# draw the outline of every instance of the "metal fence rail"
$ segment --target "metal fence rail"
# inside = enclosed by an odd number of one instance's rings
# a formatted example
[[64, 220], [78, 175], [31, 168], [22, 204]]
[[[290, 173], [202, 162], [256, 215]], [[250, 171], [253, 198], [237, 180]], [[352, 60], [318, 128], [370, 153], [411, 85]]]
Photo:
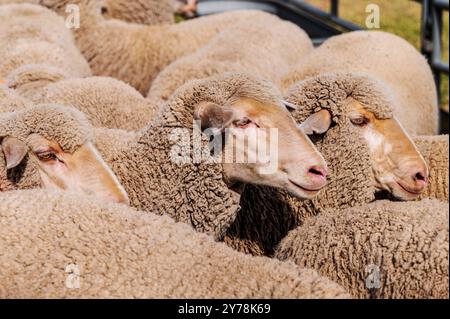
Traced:
[[[433, 71], [436, 84], [440, 95], [442, 87], [441, 85], [442, 75], [445, 74], [449, 75], [449, 64], [444, 62], [442, 58], [443, 26], [443, 17], [444, 11], [449, 11], [449, 0], [415, 0], [422, 3], [421, 45], [421, 50], [428, 60]], [[449, 115], [448, 110], [440, 109], [441, 122], [441, 131], [447, 133], [449, 132]]]

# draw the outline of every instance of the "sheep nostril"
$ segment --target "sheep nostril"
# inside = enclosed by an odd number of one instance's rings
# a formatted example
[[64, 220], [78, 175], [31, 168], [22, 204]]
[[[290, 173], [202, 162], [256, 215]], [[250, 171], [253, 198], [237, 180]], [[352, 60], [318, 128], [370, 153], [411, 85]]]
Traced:
[[324, 168], [318, 166], [314, 166], [309, 169], [308, 173], [312, 175], [319, 176], [325, 178], [328, 174], [327, 170]]
[[421, 186], [424, 187], [425, 187], [428, 182], [428, 180], [427, 176], [424, 172], [420, 171], [418, 171], [413, 175], [413, 179], [416, 184]]

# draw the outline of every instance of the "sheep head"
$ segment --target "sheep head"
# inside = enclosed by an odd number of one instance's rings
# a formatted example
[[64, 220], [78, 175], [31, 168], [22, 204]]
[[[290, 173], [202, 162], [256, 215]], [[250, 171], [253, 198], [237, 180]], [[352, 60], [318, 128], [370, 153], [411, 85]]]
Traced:
[[[334, 121], [338, 126], [347, 126], [347, 139], [354, 136], [363, 141], [364, 147], [354, 148], [354, 152], [359, 155], [368, 154], [371, 168], [371, 182], [377, 189], [387, 191], [400, 200], [411, 200], [417, 198], [426, 187], [428, 176], [428, 169], [424, 160], [406, 132], [392, 114], [392, 105], [396, 102], [387, 86], [377, 80], [362, 74], [335, 73], [327, 74], [304, 80], [290, 90], [288, 100], [297, 103], [303, 115], [294, 112], [294, 116], [301, 124], [307, 134], [317, 133], [314, 128], [322, 125], [325, 129], [329, 124], [329, 118], [324, 118], [318, 115], [328, 109]], [[311, 118], [307, 119], [306, 115], [315, 114]], [[360, 162], [355, 159], [356, 163]]]
[[[317, 195], [326, 184], [327, 166], [323, 158], [309, 139], [299, 128], [286, 108], [277, 92], [266, 83], [243, 75], [226, 75], [205, 80], [208, 84], [208, 90], [214, 89], [214, 93], [198, 97], [191, 110], [204, 134], [208, 135], [222, 161], [224, 179], [231, 184], [247, 184], [266, 185], [287, 190], [292, 195], [299, 198], [311, 198]], [[218, 99], [218, 92], [229, 92]], [[266, 98], [260, 98], [263, 91]], [[197, 82], [197, 88], [201, 85]]]
[[42, 105], [28, 108], [19, 112], [4, 114], [0, 120], [0, 135], [4, 167], [1, 172], [2, 178], [2, 190], [6, 190], [30, 188], [54, 188], [91, 194], [118, 202], [128, 202], [128, 197], [116, 177], [104, 162], [91, 142], [92, 130], [84, 115], [74, 109], [53, 105]]

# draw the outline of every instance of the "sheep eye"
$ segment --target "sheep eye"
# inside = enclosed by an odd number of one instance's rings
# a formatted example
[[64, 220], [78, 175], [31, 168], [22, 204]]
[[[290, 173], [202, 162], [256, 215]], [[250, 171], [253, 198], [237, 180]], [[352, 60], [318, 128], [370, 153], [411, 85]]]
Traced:
[[37, 156], [39, 160], [46, 162], [53, 161], [57, 160], [57, 159], [56, 155], [52, 152], [40, 152], [42, 153], [37, 153], [36, 156]]
[[368, 124], [369, 121], [370, 120], [364, 117], [358, 117], [356, 118], [352, 118], [351, 120], [352, 124], [359, 126], [363, 126], [367, 124]]
[[106, 7], [101, 7], [101, 13], [102, 15], [106, 15], [108, 12], [108, 8]]

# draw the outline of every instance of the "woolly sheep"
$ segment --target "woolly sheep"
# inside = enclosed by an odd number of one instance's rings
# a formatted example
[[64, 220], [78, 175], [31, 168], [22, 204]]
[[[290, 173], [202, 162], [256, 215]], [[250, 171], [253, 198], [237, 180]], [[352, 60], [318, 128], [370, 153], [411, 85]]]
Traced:
[[419, 135], [432, 135], [437, 133], [438, 127], [438, 112], [436, 87], [431, 70], [426, 60], [413, 46], [403, 39], [390, 33], [375, 31], [355, 31], [332, 37], [299, 63], [299, 65], [286, 75], [282, 85], [285, 90], [298, 81], [322, 73], [339, 71], [352, 72], [361, 72], [366, 73], [386, 83], [392, 90], [399, 102], [398, 106], [393, 112], [409, 133]]
[[[105, 0], [105, 17], [112, 19], [117, 19], [132, 23], [152, 25], [157, 24], [165, 24], [174, 23], [174, 14], [176, 11], [176, 5], [174, 1], [170, 0], [135, 0], [131, 1], [121, 0]], [[77, 3], [73, 0], [59, 0], [56, 2], [52, 0], [0, 0], [0, 5], [4, 4], [23, 3], [46, 5], [50, 5], [54, 8], [60, 10], [65, 9], [68, 4]]]
[[291, 65], [295, 63], [302, 57], [312, 51], [313, 45], [306, 33], [291, 23], [281, 21], [268, 29], [266, 20], [254, 21], [246, 29], [239, 26], [225, 30], [216, 37], [207, 45], [191, 55], [178, 59], [163, 70], [152, 83], [148, 97], [155, 101], [167, 100], [177, 88], [192, 79], [199, 79], [226, 72], [243, 72], [268, 79], [278, 86], [282, 76], [286, 73]]
[[[123, 81], [131, 85], [144, 95], [148, 93], [152, 81], [162, 69], [179, 58], [193, 53], [205, 45], [215, 36], [228, 27], [240, 25], [244, 28], [259, 20], [266, 21], [266, 25], [275, 28], [282, 21], [275, 16], [259, 11], [237, 11], [202, 17], [170, 25], [146, 26], [131, 24], [117, 20], [106, 20], [100, 15], [101, 3], [90, 0], [78, 0], [81, 15], [84, 19], [81, 22], [80, 28], [73, 31], [79, 48], [89, 63], [94, 75], [110, 76]], [[48, 0], [45, 4], [52, 8], [52, 3], [60, 0]]]
[[54, 66], [46, 64], [26, 64], [10, 72], [5, 82], [8, 87], [14, 90], [16, 94], [28, 99], [32, 99], [33, 95], [40, 91], [46, 86], [52, 83], [66, 79], [71, 77], [63, 70]]
[[14, 91], [10, 89], [5, 85], [0, 84], [0, 114], [8, 112], [11, 112], [26, 108], [27, 107], [31, 105], [29, 101], [15, 93]]
[[[135, 134], [133, 140], [121, 144], [124, 148], [112, 147], [113, 140], [102, 149], [100, 142], [96, 145], [127, 192], [132, 206], [139, 209], [160, 214], [167, 214], [179, 221], [189, 223], [197, 230], [213, 235], [216, 239], [221, 238], [236, 216], [239, 206], [239, 185], [244, 182], [258, 182], [280, 187], [299, 197], [309, 198], [317, 194], [319, 188], [325, 185], [323, 176], [317, 179], [309, 174], [309, 167], [318, 167], [325, 166], [325, 162], [309, 140], [296, 126], [294, 121], [283, 105], [278, 91], [268, 82], [244, 75], [236, 74], [227, 74], [200, 81], [194, 81], [188, 84], [166, 105], [164, 110], [145, 128]], [[269, 174], [258, 173], [261, 164], [229, 165], [215, 158], [211, 161], [195, 160], [200, 150], [195, 148], [196, 141], [201, 144], [202, 150], [208, 149], [210, 142], [208, 136], [195, 131], [194, 120], [198, 114], [203, 114], [198, 118], [215, 123], [222, 115], [227, 122], [226, 117], [232, 116], [229, 123], [237, 123], [249, 117], [258, 119], [263, 127], [274, 124], [275, 120], [282, 121], [283, 127], [278, 125], [269, 127], [279, 127], [279, 147], [289, 148], [287, 152], [281, 152], [276, 164], [276, 171]], [[11, 136], [24, 140], [24, 134], [16, 135], [17, 125], [21, 128], [20, 115], [0, 120], [0, 136]], [[263, 118], [257, 118], [257, 114], [251, 114], [244, 110], [247, 106], [240, 105], [239, 112], [227, 108], [234, 103], [245, 103], [245, 98], [257, 100], [258, 110], [267, 110]], [[60, 129], [56, 121], [56, 129], [50, 124], [41, 129], [53, 131], [46, 138], [63, 142], [58, 134]], [[90, 132], [92, 128], [87, 130], [82, 127], [91, 125], [86, 121], [78, 128], [63, 128], [64, 133], [73, 130], [85, 140], [85, 131]], [[56, 117], [48, 113], [49, 119], [39, 119], [40, 124], [55, 120], [64, 115], [61, 109]], [[284, 181], [288, 178], [302, 185], [311, 191]], [[229, 153], [233, 143], [223, 145]], [[34, 122], [27, 126], [27, 130], [34, 130]], [[237, 127], [238, 134], [247, 130]], [[214, 113], [203, 113], [207, 107]], [[29, 113], [28, 118], [36, 118], [35, 114]], [[239, 172], [245, 172], [245, 176], [241, 179]], [[199, 141], [195, 140], [195, 134], [199, 134]], [[249, 111], [254, 112], [255, 107], [251, 106]], [[32, 179], [40, 179], [34, 175]], [[187, 137], [189, 141], [182, 140]]]
[[[298, 268], [292, 264], [269, 259], [246, 256], [215, 242], [208, 236], [194, 232], [189, 226], [173, 222], [170, 218], [136, 211], [125, 206], [108, 204], [89, 197], [68, 193], [34, 190], [0, 194], [0, 219], [2, 223], [0, 266], [0, 297], [5, 298], [345, 298], [349, 295], [336, 284], [317, 275], [315, 271]], [[76, 285], [79, 279], [79, 289], [70, 289], [72, 285]]]
[[0, 43], [2, 43], [2, 50], [0, 50], [0, 78], [6, 78], [10, 72], [25, 64], [35, 64], [48, 63], [65, 71], [68, 75], [76, 77], [81, 77], [90, 75], [90, 70], [86, 61], [76, 47], [69, 29], [66, 28], [63, 19], [51, 11], [41, 6], [29, 4], [12, 4], [0, 6]]
[[[234, 219], [238, 210], [239, 195], [229, 187], [223, 177], [223, 168], [219, 165], [210, 165], [185, 163], [181, 170], [178, 164], [168, 163], [168, 151], [174, 146], [174, 141], [167, 141], [174, 127], [192, 128], [194, 106], [202, 100], [211, 100], [220, 105], [226, 105], [239, 94], [255, 98], [260, 101], [269, 101], [274, 104], [281, 99], [273, 90], [272, 86], [248, 76], [227, 74], [200, 81], [193, 81], [178, 91], [177, 95], [170, 100], [162, 116], [155, 120], [157, 127], [152, 124], [140, 132], [134, 143], [130, 143], [116, 155], [111, 163], [111, 167], [121, 180], [130, 197], [132, 206], [145, 210], [170, 215], [178, 221], [186, 222], [193, 225], [195, 229], [211, 234], [216, 238], [222, 237], [226, 229]], [[107, 151], [100, 149], [103, 153], [105, 158], [111, 158]], [[155, 153], [155, 149], [161, 150]]]
[[171, 0], [136, 0], [132, 1], [126, 0], [107, 0], [106, 4], [107, 10], [104, 17], [117, 19], [132, 23], [151, 25], [170, 24], [175, 22], [174, 15], [176, 11], [175, 1]]
[[158, 106], [145, 99], [140, 93], [130, 86], [116, 79], [105, 77], [74, 78], [59, 76], [60, 72], [44, 65], [37, 66], [27, 66], [15, 71], [7, 80], [7, 84], [22, 96], [26, 97], [35, 104], [57, 104], [71, 106], [83, 112], [93, 126], [131, 130], [137, 130], [146, 126], [159, 110]]
[[275, 256], [279, 259], [293, 261], [302, 267], [310, 267], [317, 270], [321, 274], [335, 280], [350, 292], [355, 298], [448, 298], [449, 294], [448, 278], [449, 274], [448, 252], [449, 248], [449, 204], [434, 200], [424, 200], [420, 202], [398, 202], [380, 201], [364, 206], [339, 211], [330, 209], [319, 216], [310, 219], [302, 226], [290, 232], [277, 249]]
[[[378, 192], [374, 167], [368, 144], [358, 126], [353, 125], [350, 120], [350, 112], [348, 108], [349, 98], [365, 105], [378, 119], [388, 119], [392, 117], [392, 99], [386, 87], [374, 79], [365, 75], [346, 73], [331, 73], [301, 81], [290, 89], [285, 100], [299, 107], [291, 113], [298, 123], [302, 123], [309, 117], [324, 108], [331, 113], [332, 125], [325, 134], [315, 134], [310, 136], [327, 162], [329, 171], [328, 184], [317, 197], [311, 200], [300, 201], [282, 191], [266, 187], [247, 185], [241, 197], [241, 209], [234, 223], [229, 229], [224, 239], [226, 243], [238, 250], [257, 255], [272, 255], [277, 244], [290, 230], [303, 223], [308, 218], [319, 214], [327, 208], [346, 208], [372, 202]], [[411, 144], [418, 159], [423, 160]]]
[[443, 135], [441, 136], [422, 136], [414, 137], [414, 141], [421, 153], [424, 157], [428, 165], [430, 173], [429, 178], [429, 184], [425, 191], [421, 196], [421, 198], [434, 198], [448, 202], [449, 200], [449, 135]]
[[19, 189], [30, 189], [42, 187], [49, 188], [56, 188], [88, 194], [95, 194], [99, 197], [122, 203], [129, 203], [128, 196], [117, 178], [101, 157], [92, 142], [95, 133], [83, 113], [71, 108], [54, 105], [37, 105], [27, 107], [19, 111], [2, 114], [0, 122], [0, 136], [2, 156], [0, 158], [0, 190], [5, 191]]

